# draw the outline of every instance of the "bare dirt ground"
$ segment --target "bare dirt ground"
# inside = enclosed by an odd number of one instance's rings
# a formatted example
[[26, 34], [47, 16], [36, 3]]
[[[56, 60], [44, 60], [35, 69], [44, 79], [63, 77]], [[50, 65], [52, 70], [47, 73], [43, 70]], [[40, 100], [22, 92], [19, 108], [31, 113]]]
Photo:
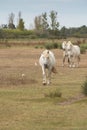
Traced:
[[[44, 129], [48, 130], [53, 129], [63, 130], [66, 129], [68, 130], [73, 129], [71, 130], [78, 129], [86, 129], [87, 127], [87, 97], [84, 97], [81, 93], [81, 85], [84, 81], [86, 76], [87, 76], [87, 53], [82, 55], [81, 56], [81, 61], [79, 67], [80, 68], [69, 68], [67, 65], [67, 61], [65, 67], [62, 67], [62, 50], [57, 50], [59, 49], [51, 50], [54, 52], [56, 59], [56, 68], [58, 73], [56, 75], [52, 74], [52, 84], [44, 86], [42, 84], [42, 72], [38, 62], [40, 55], [43, 50], [44, 49], [39, 49], [24, 47], [12, 47], [10, 48], [6, 48], [0, 49], [0, 118], [0, 130], [16, 130], [14, 129], [29, 130], [27, 129], [35, 130], [35, 128], [39, 130]], [[53, 98], [45, 97], [45, 94], [49, 94], [51, 92], [55, 92], [55, 90], [59, 90], [62, 94], [61, 98]]]
[[[3, 87], [7, 87], [5, 88], [12, 87], [20, 87], [21, 85], [25, 87], [26, 85], [29, 87], [36, 85], [36, 84], [40, 86], [42, 82], [42, 73], [40, 65], [39, 67], [39, 62], [38, 62], [40, 55], [44, 49], [27, 48], [25, 47], [17, 48], [18, 47], [14, 48], [10, 48], [2, 49], [0, 51], [0, 88]], [[78, 78], [77, 79], [78, 75], [81, 79], [83, 81], [87, 75], [87, 53], [81, 55], [81, 60], [79, 66], [79, 68], [73, 68], [73, 69], [68, 67], [67, 61], [66, 60], [65, 67], [62, 67], [62, 50], [54, 49], [56, 50], [51, 50], [53, 51], [56, 58], [56, 68], [58, 72], [57, 76], [55, 77], [55, 81], [52, 82], [56, 82], [52, 85], [55, 86], [57, 81], [58, 80], [60, 81], [60, 87], [62, 83], [63, 85], [64, 83], [64, 87], [65, 86], [68, 80], [69, 76], [68, 77], [65, 76], [70, 75], [71, 81], [72, 79], [72, 78], [77, 80]], [[78, 94], [73, 97], [69, 98], [65, 101], [58, 104], [61, 105], [68, 105], [80, 100], [81, 100], [84, 98], [86, 98], [81, 94], [78, 95]], [[62, 79], [65, 80], [67, 81], [62, 81]], [[73, 70], [75, 71], [70, 71]], [[58, 77], [58, 79], [56, 78]], [[66, 79], [64, 78], [66, 77]], [[69, 84], [71, 84], [70, 82]]]
[[[6, 85], [6, 86], [11, 84], [15, 85], [24, 84], [30, 84], [38, 82], [39, 81], [33, 78], [36, 74], [37, 78], [40, 74], [41, 77], [41, 72], [38, 61], [41, 53], [44, 50], [42, 49], [26, 48], [20, 47], [22, 48], [11, 48], [1, 49], [0, 52], [0, 86], [5, 85]], [[59, 71], [63, 72], [62, 61], [62, 50], [54, 49], [56, 50], [51, 50], [54, 52], [56, 59], [56, 67], [58, 70]], [[83, 69], [87, 71], [87, 53], [82, 55], [81, 54], [81, 59], [80, 63], [79, 68], [85, 68]], [[64, 68], [65, 68], [69, 69], [68, 68], [67, 61], [66, 64]], [[26, 80], [24, 79], [26, 76]], [[24, 76], [21, 75], [24, 74]]]

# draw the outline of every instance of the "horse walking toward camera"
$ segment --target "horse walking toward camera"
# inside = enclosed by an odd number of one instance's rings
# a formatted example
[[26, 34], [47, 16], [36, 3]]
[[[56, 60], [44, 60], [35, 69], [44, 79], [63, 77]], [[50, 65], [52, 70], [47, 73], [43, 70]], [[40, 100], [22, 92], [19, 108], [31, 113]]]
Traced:
[[[49, 50], [45, 50], [45, 52], [44, 50], [39, 59], [39, 64], [40, 64], [42, 68], [43, 80], [43, 85], [50, 84], [51, 80], [51, 75], [52, 71], [53, 73], [57, 73], [56, 72], [55, 66], [54, 68], [56, 62], [55, 57], [52, 51]], [[47, 70], [47, 71], [46, 72], [46, 70]]]
[[65, 66], [65, 62], [67, 58], [68, 64], [70, 64], [70, 62], [68, 57], [67, 46], [67, 42], [65, 40], [62, 44], [63, 53], [63, 57], [62, 66]]
[[78, 45], [74, 45], [70, 42], [72, 41], [68, 41], [67, 45], [66, 50], [70, 63], [71, 64], [68, 66], [72, 67], [78, 67], [79, 66], [80, 58], [80, 47]]

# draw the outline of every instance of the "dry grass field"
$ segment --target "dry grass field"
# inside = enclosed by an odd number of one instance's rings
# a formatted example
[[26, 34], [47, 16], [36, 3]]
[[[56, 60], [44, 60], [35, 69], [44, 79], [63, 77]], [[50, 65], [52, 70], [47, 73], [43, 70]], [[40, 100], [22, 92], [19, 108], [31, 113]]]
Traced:
[[[42, 72], [38, 62], [39, 57], [43, 49], [37, 49], [25, 47], [13, 47], [11, 48], [5, 48], [0, 50], [0, 130], [87, 130], [87, 98], [82, 95], [82, 87], [81, 87], [84, 82], [87, 75], [87, 53], [82, 55], [81, 56], [81, 60], [79, 68], [68, 68], [67, 64], [67, 62], [65, 67], [62, 67], [62, 50], [58, 50], [58, 49], [53, 50], [54, 53], [57, 61], [56, 64], [57, 72], [59, 73], [52, 75], [52, 84], [50, 85], [43, 86], [42, 83]], [[51, 92], [56, 91], [54, 90], [59, 90], [62, 94], [62, 96], [60, 97], [53, 98], [45, 97], [45, 94]], [[37, 66], [35, 66], [35, 61], [37, 64]]]

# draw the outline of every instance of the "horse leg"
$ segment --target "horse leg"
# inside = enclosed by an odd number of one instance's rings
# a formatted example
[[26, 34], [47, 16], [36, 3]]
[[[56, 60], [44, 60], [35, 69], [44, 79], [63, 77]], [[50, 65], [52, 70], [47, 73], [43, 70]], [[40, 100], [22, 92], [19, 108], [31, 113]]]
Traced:
[[77, 58], [77, 66], [75, 67], [79, 67], [80, 57], [80, 56], [75, 57]]
[[69, 67], [72, 67], [72, 59], [70, 55], [68, 55], [68, 63]]
[[51, 69], [48, 69], [48, 79], [47, 84], [50, 84], [51, 80]]
[[43, 85], [46, 85], [46, 72], [44, 67], [42, 65], [42, 69], [43, 77]]
[[72, 67], [74, 68], [76, 66], [75, 63], [76, 57], [74, 55], [72, 58]]
[[68, 57], [67, 56], [68, 60], [67, 58], [68, 65], [70, 68], [71, 61], [72, 60]]
[[63, 58], [62, 65], [64, 68], [65, 59], [66, 55], [64, 50], [63, 53]]
[[74, 64], [73, 59], [73, 57], [70, 55], [68, 58], [69, 63], [68, 61], [69, 65], [70, 68], [73, 67], [73, 62]]
[[63, 61], [62, 65], [64, 68], [65, 60], [65, 56], [63, 56]]

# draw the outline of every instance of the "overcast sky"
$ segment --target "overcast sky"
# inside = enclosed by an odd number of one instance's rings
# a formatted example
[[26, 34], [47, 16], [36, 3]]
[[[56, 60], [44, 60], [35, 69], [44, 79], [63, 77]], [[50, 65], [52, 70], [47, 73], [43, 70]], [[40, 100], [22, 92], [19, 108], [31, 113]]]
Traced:
[[30, 29], [30, 26], [34, 24], [34, 20], [35, 16], [41, 15], [42, 13], [47, 12], [48, 16], [49, 16], [50, 11], [54, 10], [55, 11], [58, 13], [58, 21], [60, 25], [60, 27], [64, 26], [69, 27], [79, 27], [83, 25], [86, 25], [87, 27], [87, 0], [0, 0], [0, 25], [3, 24], [8, 24], [8, 18], [10, 13], [14, 13], [15, 15], [15, 24], [17, 24], [18, 12], [21, 11], [22, 17], [25, 23], [26, 28]]

